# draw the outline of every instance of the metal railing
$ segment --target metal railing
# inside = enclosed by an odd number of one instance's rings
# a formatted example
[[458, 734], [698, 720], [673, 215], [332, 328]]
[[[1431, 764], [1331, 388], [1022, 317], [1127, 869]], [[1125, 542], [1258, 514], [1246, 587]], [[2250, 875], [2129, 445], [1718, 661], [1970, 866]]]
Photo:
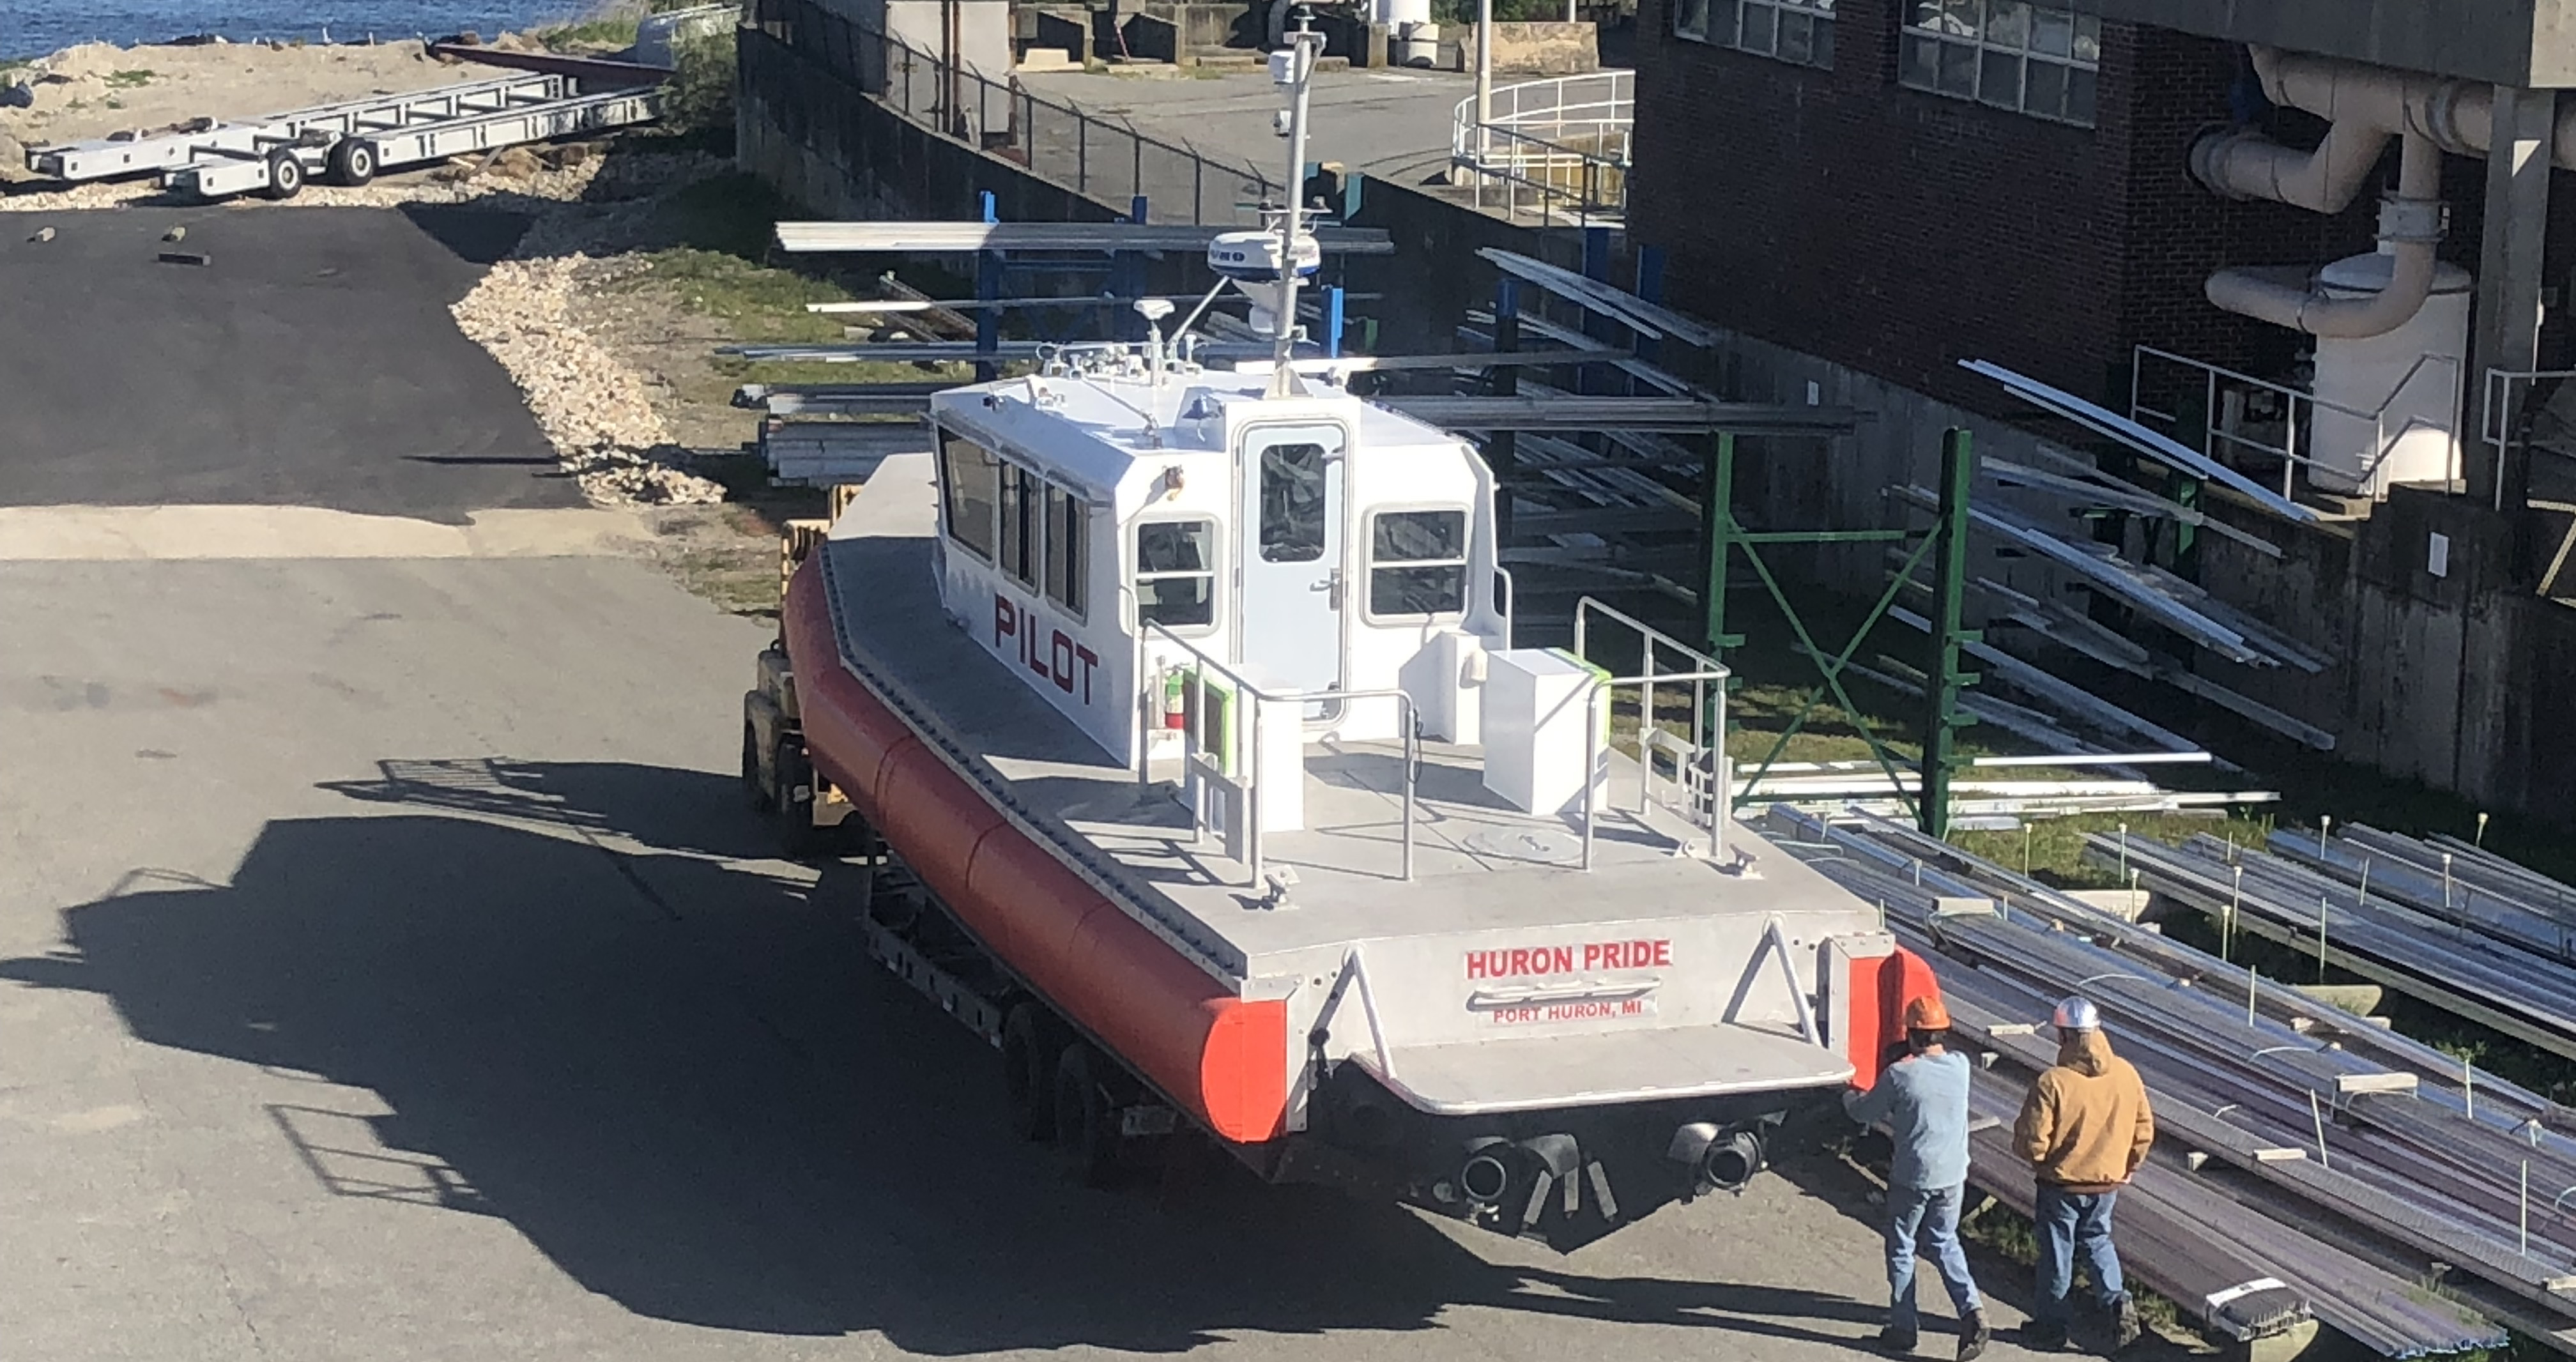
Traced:
[[[1212, 672], [1230, 687], [1244, 708], [1225, 736], [1229, 746], [1250, 746], [1241, 763], [1247, 774], [1240, 784], [1244, 797], [1241, 822], [1249, 885], [1257, 889], [1264, 884], [1265, 850], [1262, 804], [1267, 783], [1261, 715], [1263, 704], [1294, 704], [1301, 718], [1307, 705], [1392, 699], [1397, 702], [1402, 748], [1402, 811], [1400, 880], [1413, 880], [1420, 732], [1412, 698], [1400, 688], [1362, 691], [1272, 691], [1261, 688], [1157, 621], [1140, 620], [1136, 633], [1136, 770], [1139, 786], [1150, 784], [1152, 723], [1168, 670], [1152, 671], [1148, 645], [1158, 638], [1178, 649], [1196, 664], [1184, 672], [1184, 684], [1191, 688], [1189, 714], [1198, 716], [1198, 722], [1182, 724], [1184, 770], [1226, 779], [1227, 753], [1209, 754], [1203, 743], [1206, 725], [1208, 677]], [[1193, 830], [1203, 835], [1206, 826], [1200, 805], [1192, 801]], [[1302, 754], [1292, 780], [1304, 777]]]
[[1611, 70], [1493, 88], [1485, 116], [1480, 122], [1474, 96], [1461, 101], [1453, 113], [1452, 167], [1471, 181], [1479, 209], [1493, 193], [1508, 216], [1533, 213], [1549, 224], [1562, 217], [1584, 225], [1624, 223], [1634, 119], [1634, 72]]
[[[1574, 654], [1589, 663], [1590, 619], [1596, 615], [1634, 631], [1640, 639], [1641, 671], [1636, 675], [1596, 680], [1587, 697], [1586, 757], [1580, 868], [1591, 869], [1598, 805], [1608, 784], [1601, 747], [1607, 717], [1601, 707], [1620, 687], [1637, 686], [1640, 698], [1639, 761], [1639, 814], [1654, 804], [1655, 753], [1659, 748], [1672, 750], [1684, 803], [1665, 806], [1711, 835], [1710, 858], [1722, 858], [1726, 851], [1725, 825], [1730, 815], [1731, 781], [1724, 749], [1724, 681], [1731, 673], [1722, 663], [1641, 621], [1586, 595], [1578, 600], [1574, 621]], [[1654, 707], [1656, 687], [1686, 684], [1692, 687], [1688, 743], [1659, 729]], [[1680, 655], [1689, 665], [1682, 670], [1658, 671], [1658, 647]]]
[[[1129, 119], [1098, 114], [1071, 103], [1041, 98], [1007, 73], [989, 74], [968, 61], [950, 62], [811, 0], [752, 0], [745, 26], [916, 126], [1006, 161], [1123, 214], [1141, 197], [1160, 222], [1260, 227], [1262, 204], [1279, 199], [1283, 188], [1254, 166], [1221, 158], [1141, 132]], [[759, 71], [760, 61], [746, 43], [745, 79]], [[866, 149], [845, 137], [839, 151], [854, 158]], [[800, 131], [812, 118], [793, 114], [789, 131]]]
[[[2481, 440], [2492, 452], [2495, 509], [2503, 510], [2511, 474], [2509, 456], [2517, 448], [2524, 453], [2522, 500], [2552, 509], [2576, 508], [2576, 421], [2558, 416], [2551, 400], [2535, 404], [2531, 400], [2541, 384], [2551, 384], [2550, 397], [2555, 398], [2559, 385], [2576, 378], [2576, 370], [2513, 371], [2489, 369], [2484, 380]], [[2536, 456], [2551, 456], [2546, 466]]]
[[[2226, 454], [2239, 453], [2279, 463], [2281, 496], [2292, 498], [2299, 469], [2328, 468], [2336, 480], [2348, 480], [2375, 493], [2380, 470], [2402, 439], [2418, 430], [2435, 430], [2453, 444], [2445, 478], [2459, 478], [2458, 434], [2463, 375], [2458, 359], [2426, 353], [2419, 356], [2376, 409], [2367, 410], [2317, 397], [2313, 393], [2149, 346], [2133, 348], [2130, 418], [2234, 467], [2239, 462]], [[2359, 472], [2314, 457], [2313, 416], [2321, 410], [2370, 424], [2373, 444]], [[2452, 419], [2448, 426], [2410, 415], [2392, 431], [2389, 414], [2420, 380], [2437, 371], [2448, 371], [2449, 387], [2442, 400]], [[2151, 363], [2183, 369], [2195, 375], [2200, 389], [2197, 427], [2189, 426], [2187, 401], [2194, 379], [2183, 379], [2168, 411], [2151, 404], [2147, 383]], [[2277, 414], [2258, 417], [2249, 414], [2258, 406], [2275, 407]], [[2301, 452], [2302, 431], [2308, 432], [2309, 452]]]

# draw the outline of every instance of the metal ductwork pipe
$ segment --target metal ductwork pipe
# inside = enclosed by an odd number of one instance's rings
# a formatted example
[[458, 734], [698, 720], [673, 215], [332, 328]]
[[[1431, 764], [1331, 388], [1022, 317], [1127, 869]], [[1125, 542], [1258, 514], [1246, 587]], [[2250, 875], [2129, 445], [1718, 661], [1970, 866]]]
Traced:
[[[2419, 312], [2434, 283], [2444, 214], [2438, 195], [2442, 152], [2484, 154], [2492, 134], [2492, 87], [2255, 46], [2252, 59], [2267, 98], [2330, 120], [2327, 135], [2313, 151], [2297, 151], [2241, 127], [2204, 135], [2189, 149], [2189, 171], [2204, 185], [2226, 197], [2275, 201], [2323, 213], [2341, 212], [2367, 184], [2391, 137], [2402, 139], [2398, 191], [2383, 200], [2378, 235], [2382, 251], [2393, 258], [2390, 282], [2374, 296], [2335, 298], [2320, 283], [2292, 284], [2249, 270], [2223, 270], [2208, 279], [2204, 294], [2221, 309], [2328, 338], [2362, 339], [2401, 328]], [[2560, 147], [2576, 147], [2576, 117], [2559, 124]]]
[[[2333, 297], [2321, 283], [2289, 284], [2253, 271], [2230, 269], [2211, 275], [2204, 288], [2209, 302], [2224, 310], [2326, 338], [2357, 339], [2387, 334], [2414, 318], [2431, 292], [2437, 268], [2436, 247], [2444, 231], [2444, 210], [2438, 196], [2441, 152], [2430, 139], [2411, 132], [2403, 135], [2399, 189], [2381, 203], [2379, 234], [2382, 252], [2394, 257], [2390, 283], [2373, 295], [2355, 298]], [[2303, 187], [2331, 188], [2333, 183], [2319, 176], [2290, 182]], [[2321, 148], [2314, 159], [2323, 162], [2327, 149]], [[2239, 164], [2278, 164], [2252, 159]]]

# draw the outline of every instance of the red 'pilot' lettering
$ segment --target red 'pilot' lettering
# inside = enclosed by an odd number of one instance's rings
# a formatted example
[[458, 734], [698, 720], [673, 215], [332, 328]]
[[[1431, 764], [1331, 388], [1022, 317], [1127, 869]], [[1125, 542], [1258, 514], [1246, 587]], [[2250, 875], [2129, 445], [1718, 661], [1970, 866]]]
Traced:
[[1062, 630], [1049, 628], [1050, 637], [1040, 640], [1038, 616], [999, 593], [995, 593], [993, 647], [999, 653], [1008, 639], [1017, 660], [1037, 676], [1047, 679], [1066, 695], [1077, 695], [1085, 706], [1092, 702], [1092, 672], [1100, 660], [1097, 654]]
[[1578, 946], [1567, 945], [1471, 950], [1465, 954], [1465, 974], [1469, 980], [1494, 979], [1569, 974], [1581, 971], [1659, 968], [1671, 966], [1671, 941], [1667, 939], [1589, 942]]

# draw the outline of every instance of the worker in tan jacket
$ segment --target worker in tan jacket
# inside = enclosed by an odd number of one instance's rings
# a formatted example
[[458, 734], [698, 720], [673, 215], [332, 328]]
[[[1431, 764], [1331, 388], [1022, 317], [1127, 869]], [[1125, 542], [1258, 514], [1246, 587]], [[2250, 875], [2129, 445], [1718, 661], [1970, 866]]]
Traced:
[[2140, 1334], [2135, 1308], [2125, 1289], [2111, 1231], [2116, 1196], [2146, 1159], [2155, 1131], [2144, 1084], [2133, 1066], [2112, 1054], [2094, 1004], [2077, 995], [2059, 1003], [2052, 1020], [2061, 1040], [2057, 1064], [2040, 1075], [2028, 1095], [2015, 1128], [2015, 1146], [2036, 1172], [2037, 1299], [2027, 1342], [2034, 1350], [2055, 1351], [2067, 1346], [2071, 1324], [2068, 1299], [2076, 1256], [2089, 1263], [2096, 1299], [2112, 1321], [2114, 1351], [2130, 1345]]

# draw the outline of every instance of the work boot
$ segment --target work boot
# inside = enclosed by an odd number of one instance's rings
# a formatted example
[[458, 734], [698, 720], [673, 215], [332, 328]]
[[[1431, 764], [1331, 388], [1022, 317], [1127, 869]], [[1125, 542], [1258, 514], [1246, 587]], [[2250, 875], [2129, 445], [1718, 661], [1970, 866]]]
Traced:
[[1884, 1351], [1900, 1355], [1914, 1353], [1920, 1341], [1915, 1330], [1901, 1330], [1892, 1325], [1883, 1328], [1877, 1339], [1878, 1345]]
[[2117, 1352], [2130, 1346], [2140, 1338], [2142, 1330], [2132, 1298], [2124, 1293], [2114, 1300], [2112, 1310], [2112, 1351]]
[[1982, 1309], [1972, 1309], [1963, 1316], [1960, 1322], [1960, 1333], [1957, 1350], [1957, 1362], [1973, 1362], [1982, 1355], [1990, 1340], [1990, 1332]]

